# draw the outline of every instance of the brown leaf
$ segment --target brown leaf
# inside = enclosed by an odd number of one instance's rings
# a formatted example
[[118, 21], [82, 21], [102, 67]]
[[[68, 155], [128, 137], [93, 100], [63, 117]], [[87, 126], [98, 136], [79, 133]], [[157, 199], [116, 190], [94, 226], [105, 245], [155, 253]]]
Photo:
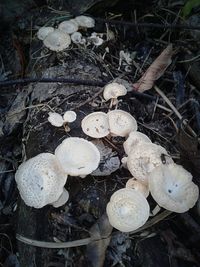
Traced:
[[154, 84], [155, 81], [161, 77], [167, 68], [171, 63], [172, 62], [171, 58], [173, 53], [172, 44], [169, 44], [156, 59], [150, 66], [142, 76], [137, 82], [133, 84], [134, 89], [140, 92], [143, 92], [152, 88]]
[[[94, 241], [89, 244], [88, 243], [86, 255], [90, 262], [92, 267], [102, 267], [104, 263], [105, 256], [106, 250], [110, 242], [111, 237], [111, 233], [113, 228], [110, 224], [108, 218], [106, 214], [105, 214], [101, 216], [101, 218], [90, 228], [90, 232], [91, 236], [94, 240]], [[99, 241], [95, 241], [95, 240], [97, 240]]]

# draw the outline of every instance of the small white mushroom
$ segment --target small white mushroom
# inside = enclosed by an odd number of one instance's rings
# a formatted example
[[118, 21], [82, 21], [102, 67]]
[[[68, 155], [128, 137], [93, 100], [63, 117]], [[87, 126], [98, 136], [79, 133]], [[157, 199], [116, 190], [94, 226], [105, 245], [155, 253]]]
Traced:
[[69, 21], [64, 21], [59, 24], [58, 28], [59, 30], [68, 34], [71, 34], [78, 31], [78, 26], [76, 22], [74, 21], [76, 20], [67, 20]]
[[123, 144], [124, 150], [127, 155], [129, 154], [132, 149], [133, 148], [139, 143], [143, 142], [144, 143], [151, 143], [151, 139], [150, 141], [149, 137], [142, 133], [138, 131], [133, 131], [132, 133], [131, 131], [127, 139]]
[[63, 51], [65, 49], [71, 44], [71, 39], [69, 34], [63, 32], [58, 29], [57, 29], [52, 32], [53, 33], [48, 34], [46, 38], [45, 38], [43, 42], [46, 47], [53, 51], [60, 52], [58, 51]]
[[46, 38], [48, 34], [52, 33], [54, 30], [54, 28], [52, 27], [42, 27], [38, 30], [37, 35], [38, 39], [42, 40], [42, 41]]
[[157, 203], [162, 207], [166, 209], [174, 212], [181, 213], [188, 211], [189, 209], [193, 207], [198, 199], [199, 193], [199, 187], [192, 182], [192, 175], [181, 166], [176, 164], [165, 165], [159, 166], [153, 170], [150, 174], [149, 179], [149, 188], [152, 196]]
[[71, 35], [71, 39], [73, 43], [78, 44], [85, 44], [86, 42], [85, 38], [83, 38], [82, 34], [79, 32], [75, 32]]
[[97, 36], [92, 36], [88, 38], [88, 41], [96, 46], [98, 46], [102, 45], [104, 41], [101, 37]]
[[140, 181], [139, 181], [134, 178], [132, 178], [128, 180], [126, 184], [126, 188], [130, 188], [135, 190], [138, 191], [143, 194], [145, 198], [147, 198], [149, 194], [149, 190], [148, 186]]
[[69, 194], [67, 190], [64, 188], [63, 187], [63, 191], [61, 195], [58, 200], [52, 203], [51, 203], [53, 207], [57, 208], [62, 206], [67, 202], [69, 198]]
[[68, 132], [70, 131], [69, 123], [71, 123], [75, 121], [77, 116], [75, 112], [73, 111], [66, 111], [63, 116], [64, 124], [65, 131]]
[[130, 232], [135, 230], [145, 224], [149, 217], [149, 214], [150, 210], [149, 205], [145, 197], [139, 192], [135, 190], [127, 188], [123, 188], [115, 192], [111, 197], [110, 201], [107, 205], [106, 209], [110, 224], [115, 228], [123, 232]]
[[162, 159], [162, 155], [165, 155], [165, 164], [173, 163], [173, 161], [165, 149], [161, 146], [151, 143], [145, 143], [141, 142], [133, 149], [131, 151], [128, 156], [127, 161], [127, 165], [128, 169], [135, 178], [144, 182], [144, 183], [148, 183], [148, 177], [155, 167], [156, 167], [163, 164]]
[[85, 176], [93, 172], [98, 167], [100, 160], [100, 154], [98, 150], [95, 145], [88, 141], [82, 138], [74, 137], [69, 137], [71, 138], [67, 138], [56, 148], [55, 153], [55, 155], [63, 169], [66, 173], [72, 176]]
[[117, 98], [120, 96], [123, 96], [127, 94], [127, 90], [125, 86], [121, 84], [114, 82], [111, 83], [106, 85], [103, 92], [103, 96], [106, 101], [111, 100], [110, 108], [113, 106], [111, 105], [116, 105], [118, 102]]
[[60, 198], [63, 192], [63, 188], [66, 182], [67, 178], [67, 174], [63, 172], [62, 168], [54, 155], [49, 153], [42, 153], [25, 162], [20, 165], [15, 175], [15, 178], [21, 197], [28, 206], [36, 208], [41, 208], [48, 204], [52, 204]]
[[55, 112], [49, 112], [48, 120], [53, 126], [57, 127], [61, 127], [63, 125], [64, 121], [63, 117], [59, 114]]
[[77, 22], [80, 27], [87, 28], [93, 28], [95, 25], [95, 20], [93, 18], [86, 16], [80, 15], [82, 16], [79, 16], [75, 17], [75, 21]]
[[101, 138], [107, 136], [109, 133], [109, 128], [108, 117], [106, 113], [102, 112], [94, 112], [88, 115], [82, 120], [81, 125], [83, 132], [87, 135], [94, 138]]
[[119, 136], [123, 137], [127, 136], [133, 131], [137, 131], [137, 123], [134, 117], [130, 114], [129, 113], [122, 110], [111, 110], [113, 111], [109, 111], [108, 114], [109, 126], [111, 135], [115, 136]]

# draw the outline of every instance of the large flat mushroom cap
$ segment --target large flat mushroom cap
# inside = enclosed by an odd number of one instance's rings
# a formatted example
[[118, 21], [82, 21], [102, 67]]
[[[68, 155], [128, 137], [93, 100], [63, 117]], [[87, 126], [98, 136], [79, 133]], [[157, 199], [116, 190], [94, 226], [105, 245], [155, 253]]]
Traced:
[[130, 232], [135, 230], [142, 226], [148, 220], [149, 216], [149, 205], [145, 197], [139, 192], [133, 189], [130, 189], [124, 188], [117, 191], [112, 195], [109, 203], [108, 204], [106, 209], [110, 224], [117, 229], [123, 232]]
[[133, 131], [137, 131], [137, 123], [134, 117], [130, 114], [129, 113], [122, 110], [113, 110], [108, 112], [108, 117], [109, 123], [110, 133], [115, 136], [119, 136], [123, 137], [127, 136]]
[[61, 167], [57, 161], [55, 155], [48, 153], [42, 153], [25, 162], [20, 165], [15, 175], [15, 178], [21, 197], [27, 205], [36, 208], [40, 208], [44, 206], [53, 202], [57, 201], [63, 192], [63, 188], [65, 184], [67, 179], [67, 175], [63, 171]]
[[57, 51], [56, 52], [62, 51], [68, 47], [71, 43], [71, 39], [69, 34], [63, 32], [58, 29], [55, 30], [49, 34], [47, 36], [44, 40], [43, 42], [46, 47], [53, 51]]
[[72, 176], [85, 176], [93, 172], [98, 167], [100, 160], [100, 154], [98, 150], [95, 145], [88, 141], [82, 138], [74, 137], [71, 137], [67, 138], [57, 147], [55, 151], [55, 155], [63, 169], [66, 173]]
[[134, 177], [135, 178], [142, 181], [146, 183], [148, 183], [148, 176], [152, 171], [154, 168], [160, 165], [163, 165], [162, 160], [162, 154], [165, 154], [166, 164], [173, 163], [173, 161], [165, 149], [161, 146], [151, 143], [140, 143], [133, 149], [132, 149], [128, 156], [127, 161], [127, 165], [128, 169]]
[[143, 142], [144, 143], [151, 143], [151, 139], [150, 141], [149, 137], [142, 133], [137, 131], [132, 131], [134, 132], [131, 132], [126, 140], [123, 144], [124, 150], [127, 155], [129, 154], [132, 149], [133, 148], [139, 143]]
[[88, 115], [82, 120], [81, 125], [83, 132], [87, 135], [94, 138], [101, 138], [107, 136], [109, 133], [109, 126], [107, 114], [103, 112], [94, 112]]
[[170, 164], [168, 165], [163, 165], [158, 167], [153, 170], [149, 177], [149, 188], [152, 196], [157, 203], [162, 207], [166, 209], [174, 212], [181, 213], [188, 211], [189, 209], [193, 207], [198, 199], [199, 193], [199, 187], [192, 182], [192, 175], [181, 166], [176, 164]]

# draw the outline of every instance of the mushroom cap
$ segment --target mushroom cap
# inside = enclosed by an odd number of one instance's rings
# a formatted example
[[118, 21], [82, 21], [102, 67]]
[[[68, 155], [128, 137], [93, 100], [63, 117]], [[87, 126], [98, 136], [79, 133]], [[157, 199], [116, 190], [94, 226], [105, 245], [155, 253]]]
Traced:
[[135, 178], [144, 182], [144, 183], [148, 183], [148, 176], [152, 171], [154, 168], [160, 165], [163, 165], [161, 157], [162, 154], [166, 155], [165, 160], [166, 158], [166, 164], [173, 163], [173, 161], [165, 149], [161, 146], [151, 143], [145, 143], [141, 142], [133, 149], [131, 151], [128, 156], [127, 161], [127, 165], [128, 169]]
[[110, 201], [107, 205], [106, 209], [110, 224], [115, 228], [123, 232], [128, 232], [133, 231], [137, 229], [143, 225], [148, 219], [150, 210], [149, 205], [145, 197], [139, 192], [135, 190], [127, 188], [123, 188], [115, 192], [111, 197]]
[[56, 158], [53, 154], [47, 153], [42, 153], [25, 162], [20, 165], [15, 175], [15, 178], [21, 197], [27, 205], [36, 208], [41, 208], [46, 205], [51, 203], [57, 201], [61, 195], [63, 191], [64, 184], [66, 183], [67, 177], [66, 173], [64, 173]]
[[58, 29], [56, 29], [45, 38], [43, 42], [46, 47], [53, 51], [54, 51], [58, 52], [63, 50], [67, 48], [71, 43], [71, 39], [69, 34], [63, 32]]
[[189, 209], [193, 207], [198, 199], [199, 193], [199, 187], [192, 182], [192, 175], [181, 166], [176, 164], [170, 164], [168, 165], [164, 165], [156, 167], [150, 174], [149, 179], [149, 186], [151, 194], [155, 201], [162, 207], [166, 209], [174, 212], [181, 213], [188, 211]]
[[102, 112], [94, 112], [84, 117], [84, 118], [81, 123], [81, 126], [84, 133], [89, 136], [95, 138], [101, 138], [107, 136], [109, 133], [109, 128], [108, 117], [106, 113]]
[[60, 127], [62, 126], [64, 122], [63, 117], [59, 114], [55, 112], [50, 112], [48, 113], [49, 115], [48, 120], [52, 125], [56, 127]]
[[110, 133], [115, 136], [119, 136], [124, 137], [130, 134], [130, 132], [138, 130], [137, 129], [137, 123], [134, 117], [130, 114], [129, 113], [122, 110], [113, 110], [108, 112], [108, 117], [109, 123]]
[[81, 33], [76, 31], [77, 32], [75, 32], [71, 35], [71, 39], [73, 43], [78, 44], [82, 44], [83, 39], [82, 38], [82, 34]]
[[78, 31], [78, 26], [76, 22], [74, 21], [76, 20], [67, 20], [69, 21], [64, 21], [59, 24], [58, 28], [59, 30], [68, 34], [71, 34], [77, 31]]
[[57, 208], [62, 206], [68, 201], [69, 197], [69, 192], [64, 188], [63, 187], [63, 191], [62, 193], [58, 199], [58, 200], [50, 204], [54, 206], [53, 207]]
[[89, 41], [96, 46], [98, 46], [102, 45], [104, 41], [101, 37], [97, 36], [92, 36], [88, 38]]
[[77, 22], [80, 27], [89, 28], [93, 28], [95, 25], [95, 20], [93, 18], [86, 16], [83, 15], [75, 17], [75, 21]]
[[48, 34], [52, 33], [54, 30], [54, 28], [52, 27], [42, 27], [38, 30], [37, 35], [38, 39], [42, 40], [42, 41], [46, 38]]
[[103, 96], [106, 101], [110, 100], [111, 99], [115, 99], [120, 96], [123, 96], [127, 94], [127, 90], [125, 86], [121, 84], [114, 82], [111, 83], [105, 86], [103, 93]]
[[136, 178], [132, 178], [128, 180], [126, 184], [126, 188], [136, 189], [134, 190], [138, 191], [143, 194], [145, 198], [147, 198], [149, 194], [149, 190], [148, 186], [140, 181], [136, 180], [134, 179]]
[[66, 122], [70, 123], [75, 121], [77, 117], [76, 113], [73, 111], [66, 111], [63, 116], [64, 122]]
[[85, 176], [93, 172], [98, 167], [100, 160], [100, 154], [98, 150], [95, 145], [88, 141], [82, 138], [74, 137], [69, 137], [71, 138], [67, 138], [56, 148], [55, 153], [55, 155], [63, 169], [66, 173], [72, 176]]
[[130, 153], [131, 149], [133, 149], [138, 143], [142, 142], [147, 143], [151, 143], [151, 139], [150, 141], [149, 137], [142, 133], [138, 131], [134, 131], [130, 133], [127, 139], [123, 144], [124, 150], [127, 155]]

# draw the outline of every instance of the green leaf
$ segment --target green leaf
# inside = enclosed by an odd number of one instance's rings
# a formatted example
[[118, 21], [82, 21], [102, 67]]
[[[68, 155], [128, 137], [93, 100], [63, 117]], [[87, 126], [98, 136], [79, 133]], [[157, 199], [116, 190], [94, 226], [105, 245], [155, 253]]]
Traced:
[[200, 0], [188, 0], [185, 4], [182, 10], [182, 14], [184, 18], [185, 18], [190, 15], [191, 12], [193, 8], [200, 6]]

